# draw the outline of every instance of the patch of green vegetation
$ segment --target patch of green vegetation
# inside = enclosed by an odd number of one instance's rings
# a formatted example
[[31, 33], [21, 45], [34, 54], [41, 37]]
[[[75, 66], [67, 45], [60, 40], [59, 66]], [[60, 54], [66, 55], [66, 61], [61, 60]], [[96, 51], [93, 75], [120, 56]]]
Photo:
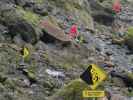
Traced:
[[24, 72], [26, 72], [27, 77], [32, 80], [36, 80], [36, 76], [34, 70], [30, 69], [25, 69]]
[[13, 90], [17, 88], [15, 80], [8, 79], [4, 82], [4, 86], [10, 89], [14, 89]]
[[25, 10], [21, 7], [17, 6], [18, 13], [19, 12], [22, 16], [25, 21], [26, 19], [26, 21], [31, 23], [32, 24], [36, 26], [37, 25], [38, 25], [41, 19], [42, 18], [38, 15], [30, 11], [26, 10]]
[[33, 12], [28, 11], [26, 12], [25, 13], [23, 17], [24, 19], [29, 21], [35, 25], [38, 24], [39, 20], [40, 20], [39, 16], [33, 13]]
[[24, 59], [24, 62], [29, 63], [31, 59], [31, 55], [30, 55], [26, 57], [22, 59]]
[[132, 97], [133, 95], [133, 91], [129, 92], [127, 95], [128, 97]]
[[37, 68], [36, 65], [37, 67], [37, 62], [33, 60], [30, 61], [31, 65], [32, 66], [30, 66], [26, 69], [22, 70], [24, 71], [26, 76], [31, 80], [36, 80], [36, 72]]
[[129, 27], [127, 31], [128, 38], [129, 37], [133, 37], [133, 27]]
[[[74, 80], [72, 81], [63, 88], [61, 89], [56, 93], [54, 93], [56, 94], [49, 99], [52, 100], [53, 100], [61, 98], [63, 100], [84, 100], [84, 98], [82, 96], [82, 91], [86, 89], [88, 89], [88, 85], [81, 80], [79, 79]], [[92, 98], [88, 99], [85, 100], [92, 100]]]
[[45, 0], [36, 0], [36, 3], [40, 4], [44, 3]]
[[129, 73], [127, 74], [128, 76], [129, 77], [133, 79], [133, 73]]
[[80, 10], [82, 9], [81, 5], [77, 4], [79, 3], [74, 3], [74, 2], [70, 5], [77, 9], [81, 9]]
[[[73, 0], [67, 0], [67, 2], [63, 0], [49, 0], [50, 3], [59, 7], [63, 8], [64, 10], [64, 8], [68, 8], [67, 11], [69, 11], [74, 8], [78, 9], [82, 9], [82, 6], [78, 3], [81, 1], [75, 0], [71, 1]], [[65, 10], [66, 10], [67, 9], [65, 9]]]
[[46, 53], [44, 53], [43, 56], [45, 60], [48, 60], [48, 54]]
[[69, 3], [65, 3], [64, 5], [64, 9], [67, 11], [73, 12], [76, 8], [75, 8], [71, 5]]
[[58, 65], [62, 68], [67, 69], [71, 67], [73, 65], [69, 63], [61, 63]]
[[132, 46], [133, 42], [133, 27], [129, 27], [127, 31], [127, 33], [125, 37], [125, 42], [130, 49], [133, 49], [133, 44]]
[[121, 0], [121, 2], [123, 5], [129, 3], [128, 0]]

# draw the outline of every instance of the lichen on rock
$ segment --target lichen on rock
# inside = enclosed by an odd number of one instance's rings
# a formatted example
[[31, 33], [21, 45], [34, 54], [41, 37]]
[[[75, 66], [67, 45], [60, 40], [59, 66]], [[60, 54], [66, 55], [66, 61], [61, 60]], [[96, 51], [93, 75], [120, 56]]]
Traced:
[[[78, 79], [72, 81], [63, 88], [61, 89], [51, 97], [50, 96], [49, 100], [57, 100], [55, 99], [64, 100], [86, 100], [85, 98], [82, 97], [82, 91], [88, 88], [88, 85], [83, 82], [82, 80]], [[89, 100], [90, 100], [92, 99], [86, 99]]]
[[17, 9], [17, 12], [21, 15], [21, 19], [22, 18], [28, 22], [36, 26], [39, 24], [41, 17], [38, 15], [31, 11], [27, 11], [25, 10], [21, 7], [17, 6], [16, 11]]
[[129, 27], [127, 31], [127, 33], [125, 37], [125, 42], [130, 49], [132, 50], [133, 48], [133, 44], [132, 46], [133, 42], [133, 27]]

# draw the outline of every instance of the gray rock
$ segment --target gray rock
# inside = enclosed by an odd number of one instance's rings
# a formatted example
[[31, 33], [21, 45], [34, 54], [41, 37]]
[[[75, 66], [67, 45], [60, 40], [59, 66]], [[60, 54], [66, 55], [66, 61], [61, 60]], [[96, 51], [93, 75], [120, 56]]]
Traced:
[[15, 0], [1, 0], [0, 2], [7, 3], [11, 3], [15, 4]]
[[8, 33], [8, 28], [0, 24], [0, 34], [3, 34]]
[[20, 34], [19, 34], [15, 36], [13, 40], [15, 44], [17, 44], [21, 46], [23, 46], [25, 43]]
[[133, 100], [133, 97], [131, 97], [130, 100]]
[[112, 94], [111, 96], [111, 100], [128, 100], [126, 97], [122, 96], [119, 94]]
[[33, 43], [37, 41], [37, 35], [35, 30], [33, 26], [29, 23], [25, 21], [19, 21], [18, 19], [18, 22], [13, 24], [11, 24], [8, 26], [11, 33], [15, 34], [17, 34], [15, 35], [20, 34], [21, 38], [25, 41], [29, 43]]
[[40, 4], [36, 5], [35, 5], [33, 9], [35, 13], [45, 16], [49, 15], [48, 14], [47, 10], [44, 5], [38, 5]]
[[[30, 22], [28, 18], [27, 21], [24, 16], [25, 16], [27, 15], [23, 15], [23, 8], [16, 8], [12, 5], [6, 4], [1, 4], [0, 7], [0, 13], [2, 18], [0, 20], [8, 27], [9, 31], [10, 34], [8, 34], [12, 37], [17, 36], [15, 35], [20, 34], [21, 38], [25, 41], [31, 43], [35, 43], [39, 37], [39, 34], [41, 34], [41, 30], [40, 29], [35, 27], [33, 24], [37, 23], [36, 22], [34, 23]], [[36, 20], [37, 19], [32, 19], [32, 21]], [[32, 12], [31, 15], [28, 15], [32, 17]], [[28, 14], [27, 12], [24, 13]], [[34, 14], [33, 15], [34, 17]]]
[[6, 38], [6, 36], [9, 30], [8, 29], [8, 28], [0, 24], [0, 41], [2, 42], [6, 41], [7, 36]]
[[15, 0], [16, 4], [22, 6], [31, 6], [35, 4], [35, 1], [33, 0]]
[[[90, 6], [92, 10], [92, 12], [91, 12], [94, 19], [96, 21], [102, 24], [107, 25], [111, 25], [113, 22], [114, 21], [114, 17], [112, 15], [113, 12], [111, 7], [107, 6], [104, 6], [104, 2], [103, 4], [96, 0], [88, 0], [90, 4]], [[110, 5], [112, 4], [110, 3], [106, 3]]]
[[38, 41], [35, 46], [36, 50], [44, 50], [42, 51], [48, 50], [48, 45], [47, 45], [43, 42], [42, 41]]

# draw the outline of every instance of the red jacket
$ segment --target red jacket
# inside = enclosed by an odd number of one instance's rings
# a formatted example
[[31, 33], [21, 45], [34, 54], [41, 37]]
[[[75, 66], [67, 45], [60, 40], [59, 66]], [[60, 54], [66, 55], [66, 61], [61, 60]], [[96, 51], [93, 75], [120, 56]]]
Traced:
[[121, 10], [121, 5], [120, 0], [115, 0], [114, 4], [113, 5], [113, 11], [115, 11], [115, 13], [119, 13]]
[[72, 25], [70, 29], [69, 34], [70, 38], [75, 38], [78, 34], [78, 30], [77, 25]]

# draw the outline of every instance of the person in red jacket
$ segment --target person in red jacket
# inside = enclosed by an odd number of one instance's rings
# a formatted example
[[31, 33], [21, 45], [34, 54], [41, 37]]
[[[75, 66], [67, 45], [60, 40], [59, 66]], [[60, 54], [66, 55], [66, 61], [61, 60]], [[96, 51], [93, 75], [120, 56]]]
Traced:
[[115, 0], [113, 6], [113, 8], [112, 8], [115, 13], [119, 13], [121, 10], [121, 5], [120, 0]]
[[73, 24], [70, 29], [69, 32], [69, 34], [68, 34], [71, 39], [75, 39], [79, 34], [78, 32], [78, 28], [76, 24]]

